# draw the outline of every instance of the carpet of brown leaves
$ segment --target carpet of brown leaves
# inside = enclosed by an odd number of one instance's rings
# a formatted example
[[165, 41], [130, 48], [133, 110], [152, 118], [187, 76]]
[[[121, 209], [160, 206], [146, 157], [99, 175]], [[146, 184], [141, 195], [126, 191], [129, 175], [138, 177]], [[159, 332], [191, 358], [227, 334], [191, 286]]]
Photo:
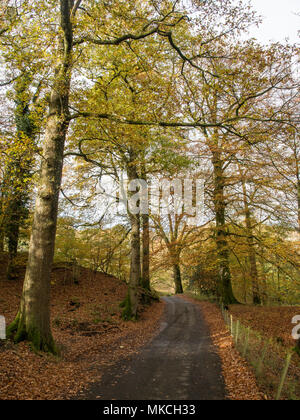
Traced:
[[[250, 327], [251, 331], [249, 339], [249, 344], [247, 354], [247, 360], [257, 369], [260, 357], [262, 357], [266, 345], [267, 348], [261, 368], [261, 374], [257, 374], [257, 379], [260, 387], [264, 393], [268, 395], [269, 399], [275, 399], [284, 368], [287, 355], [291, 350], [295, 348], [296, 342], [292, 336], [292, 329], [296, 325], [292, 324], [292, 320], [295, 315], [300, 315], [300, 306], [293, 306], [285, 307], [281, 306], [271, 307], [260, 307], [237, 305], [230, 305], [230, 312], [234, 320], [239, 319], [243, 326]], [[281, 395], [281, 400], [299, 400], [300, 396], [300, 361], [299, 356], [294, 351], [292, 358], [284, 384]]]
[[[52, 309], [52, 327], [54, 338], [61, 351], [61, 357], [57, 358], [47, 355], [36, 354], [31, 351], [26, 343], [15, 345], [9, 342], [4, 345], [0, 345], [0, 399], [26, 399], [30, 400], [47, 399], [64, 399], [73, 398], [81, 392], [89, 384], [99, 380], [103, 367], [111, 365], [117, 360], [134, 353], [154, 335], [163, 311], [164, 303], [157, 303], [149, 307], [145, 307], [141, 313], [139, 322], [125, 322], [120, 318], [121, 310], [119, 305], [126, 295], [126, 285], [115, 278], [80, 268], [79, 282], [77, 286], [72, 279], [72, 271], [67, 267], [55, 266], [52, 275]], [[24, 269], [21, 268], [16, 281], [4, 281], [4, 265], [0, 268], [0, 314], [6, 317], [7, 322], [12, 321], [17, 311], [20, 299]]]
[[290, 347], [295, 346], [295, 341], [292, 337], [292, 330], [295, 325], [292, 324], [292, 318], [297, 315], [300, 315], [300, 306], [292, 306], [286, 307], [282, 306], [270, 307], [264, 307], [245, 305], [230, 305], [230, 313], [233, 315], [234, 319], [238, 319], [246, 326], [261, 333], [265, 338], [273, 338], [286, 347]]
[[236, 349], [232, 338], [226, 326], [220, 310], [217, 305], [212, 303], [199, 301], [188, 296], [184, 296], [184, 298], [190, 300], [199, 305], [206, 321], [210, 329], [211, 335], [213, 342], [216, 347], [222, 362], [222, 369], [229, 400], [263, 400], [265, 397], [263, 393], [259, 390], [254, 373], [246, 361], [240, 355]]

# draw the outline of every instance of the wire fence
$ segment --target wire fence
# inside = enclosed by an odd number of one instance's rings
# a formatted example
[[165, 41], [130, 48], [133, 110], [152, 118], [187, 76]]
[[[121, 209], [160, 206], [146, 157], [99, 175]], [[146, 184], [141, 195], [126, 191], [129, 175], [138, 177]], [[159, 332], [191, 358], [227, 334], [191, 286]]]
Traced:
[[254, 369], [258, 383], [262, 390], [270, 399], [279, 400], [300, 400], [300, 360], [299, 356], [292, 348], [287, 350], [284, 346], [279, 344], [273, 339], [267, 339], [258, 332], [250, 328], [243, 325], [238, 319], [234, 319], [230, 313], [222, 307], [222, 313], [225, 321], [232, 335], [236, 347], [240, 353]]

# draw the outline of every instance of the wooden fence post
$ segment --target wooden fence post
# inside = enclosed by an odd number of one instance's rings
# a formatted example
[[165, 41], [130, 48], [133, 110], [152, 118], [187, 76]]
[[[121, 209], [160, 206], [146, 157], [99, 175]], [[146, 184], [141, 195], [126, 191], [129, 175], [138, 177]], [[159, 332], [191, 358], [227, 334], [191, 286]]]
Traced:
[[291, 361], [292, 357], [292, 353], [290, 351], [287, 355], [284, 368], [282, 372], [282, 373], [278, 389], [276, 397], [276, 400], [280, 400], [281, 395], [288, 371]]
[[235, 339], [235, 344], [238, 345], [239, 333], [240, 326], [240, 322], [238, 319], [236, 323]]

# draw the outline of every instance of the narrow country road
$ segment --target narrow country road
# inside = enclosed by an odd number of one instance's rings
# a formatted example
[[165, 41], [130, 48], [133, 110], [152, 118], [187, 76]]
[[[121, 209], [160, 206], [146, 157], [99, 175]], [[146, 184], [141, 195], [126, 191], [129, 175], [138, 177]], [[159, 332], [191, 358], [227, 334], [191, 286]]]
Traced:
[[202, 315], [199, 306], [175, 296], [164, 298], [166, 305], [165, 313], [159, 334], [137, 355], [128, 360], [121, 361], [104, 373], [101, 383], [95, 384], [84, 394], [83, 399], [95, 399], [100, 397], [105, 400], [225, 400], [225, 387], [221, 371], [221, 363], [212, 343], [209, 332]]

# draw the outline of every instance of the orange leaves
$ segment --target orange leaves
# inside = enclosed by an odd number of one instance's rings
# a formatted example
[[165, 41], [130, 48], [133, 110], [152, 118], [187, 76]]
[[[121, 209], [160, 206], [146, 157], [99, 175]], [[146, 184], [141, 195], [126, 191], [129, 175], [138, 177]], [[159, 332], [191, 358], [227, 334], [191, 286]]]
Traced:
[[[121, 320], [119, 304], [126, 296], [126, 284], [112, 277], [82, 269], [79, 279], [79, 285], [75, 285], [72, 281], [72, 269], [55, 266], [52, 276], [52, 325], [55, 339], [62, 352], [62, 357], [58, 359], [45, 355], [37, 355], [30, 351], [26, 343], [22, 343], [17, 346], [9, 343], [6, 347], [0, 345], [0, 399], [24, 399], [28, 400], [55, 399], [66, 399], [74, 397], [83, 391], [90, 383], [99, 381], [104, 368], [112, 364], [121, 357], [125, 357], [134, 352], [151, 338], [156, 329], [163, 310], [163, 304], [159, 303], [147, 308], [140, 316], [140, 322], [130, 322], [126, 323]], [[5, 272], [5, 263], [0, 260], [0, 285], [1, 289], [0, 308], [0, 313], [5, 315], [8, 321], [12, 320], [17, 310], [22, 286], [21, 282], [24, 271], [20, 272], [19, 281], [13, 282], [4, 282], [1, 277]], [[70, 301], [75, 301], [75, 295], [80, 303], [77, 307], [71, 305]]]
[[262, 400], [264, 396], [257, 386], [254, 374], [249, 367], [247, 363], [239, 354], [234, 345], [233, 340], [225, 324], [219, 308], [214, 304], [207, 302], [197, 302], [203, 313], [206, 321], [209, 326], [214, 345], [216, 346], [222, 362], [222, 369], [229, 399], [234, 400]]
[[257, 331], [261, 332], [265, 337], [274, 339], [284, 344], [284, 346], [288, 348], [296, 343], [295, 342], [292, 337], [292, 326], [291, 321], [294, 316], [300, 314], [300, 306], [288, 307], [281, 306], [271, 307], [258, 307], [239, 305], [232, 305], [230, 310], [234, 317], [241, 320], [246, 325]]

